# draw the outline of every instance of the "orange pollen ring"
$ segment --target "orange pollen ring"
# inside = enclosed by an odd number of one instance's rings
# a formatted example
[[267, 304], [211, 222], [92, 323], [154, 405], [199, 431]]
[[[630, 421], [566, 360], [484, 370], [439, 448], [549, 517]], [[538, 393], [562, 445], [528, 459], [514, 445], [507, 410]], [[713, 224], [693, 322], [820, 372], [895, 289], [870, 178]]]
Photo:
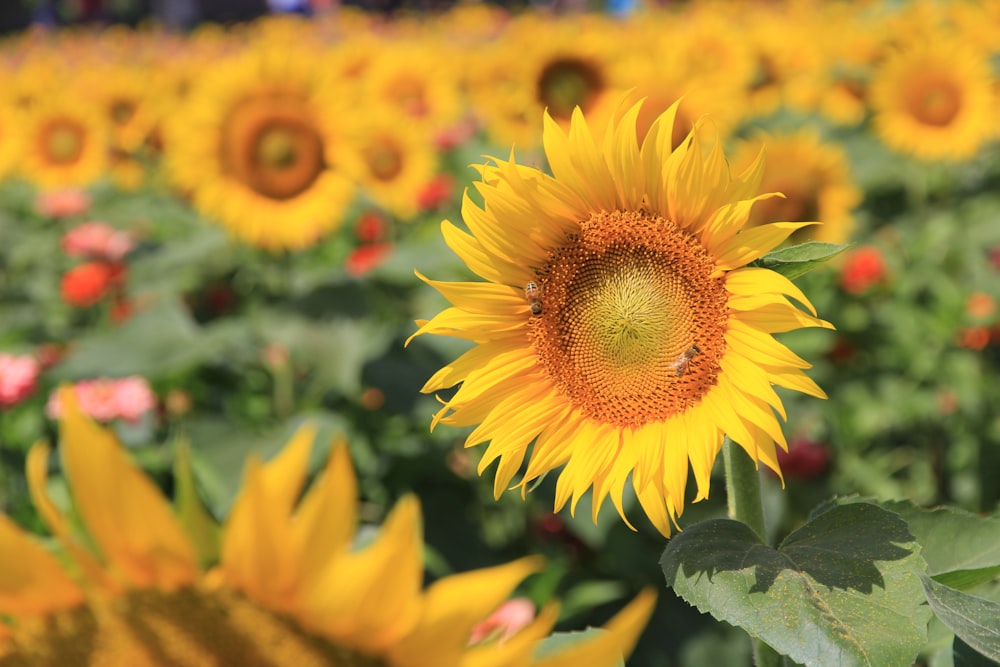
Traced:
[[724, 334], [728, 319], [728, 298], [722, 277], [712, 277], [715, 265], [702, 243], [674, 223], [643, 211], [600, 212], [580, 224], [580, 232], [565, 245], [552, 252], [546, 265], [537, 271], [537, 282], [544, 306], [540, 314], [529, 319], [528, 330], [541, 364], [560, 392], [582, 413], [597, 421], [627, 428], [665, 420], [694, 406], [717, 381], [720, 360], [725, 350]]

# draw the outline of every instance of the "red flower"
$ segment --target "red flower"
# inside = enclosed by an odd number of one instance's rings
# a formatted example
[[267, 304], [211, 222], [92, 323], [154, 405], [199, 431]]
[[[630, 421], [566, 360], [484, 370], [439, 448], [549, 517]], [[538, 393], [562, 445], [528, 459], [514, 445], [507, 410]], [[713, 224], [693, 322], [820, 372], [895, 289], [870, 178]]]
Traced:
[[778, 447], [777, 452], [778, 461], [783, 474], [788, 477], [806, 480], [814, 479], [822, 474], [828, 468], [831, 456], [827, 448], [822, 444], [803, 438], [793, 440], [790, 444], [788, 453]]
[[373, 243], [381, 241], [384, 238], [387, 226], [385, 221], [379, 214], [372, 212], [366, 212], [360, 216], [355, 226], [355, 234], [358, 239], [365, 243]]
[[64, 301], [71, 306], [80, 307], [89, 307], [101, 300], [110, 290], [113, 286], [123, 280], [124, 266], [102, 262], [87, 262], [71, 269], [64, 274], [61, 284], [61, 294]]
[[958, 344], [963, 347], [976, 351], [984, 349], [991, 342], [991, 334], [989, 328], [982, 326], [973, 326], [962, 329], [959, 333], [958, 340]]
[[433, 210], [438, 208], [451, 199], [454, 186], [454, 180], [449, 174], [439, 174], [427, 184], [418, 196], [418, 206], [423, 210]]
[[384, 262], [392, 246], [387, 243], [380, 243], [378, 244], [365, 245], [357, 248], [349, 255], [345, 263], [345, 269], [348, 274], [353, 277], [360, 277], [372, 270]]
[[860, 294], [884, 280], [886, 271], [884, 262], [881, 252], [873, 246], [862, 246], [847, 256], [841, 269], [840, 282], [843, 289], [852, 294]]

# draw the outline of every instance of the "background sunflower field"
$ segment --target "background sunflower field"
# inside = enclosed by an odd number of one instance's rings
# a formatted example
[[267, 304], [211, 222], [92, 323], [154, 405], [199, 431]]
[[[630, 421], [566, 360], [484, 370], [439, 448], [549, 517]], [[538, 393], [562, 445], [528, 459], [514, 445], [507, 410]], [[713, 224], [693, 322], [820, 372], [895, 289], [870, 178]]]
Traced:
[[[785, 194], [754, 206], [752, 223], [822, 220], [794, 238], [849, 245], [844, 253], [796, 281], [835, 330], [802, 330], [780, 339], [803, 358], [828, 402], [784, 392], [790, 450], [780, 454], [785, 483], [762, 473], [769, 528], [777, 538], [803, 523], [811, 507], [833, 495], [905, 500], [923, 507], [945, 504], [991, 516], [1000, 504], [1000, 98], [1000, 1], [726, 2], [698, 0], [613, 12], [571, 11], [549, 6], [512, 11], [486, 3], [463, 3], [444, 11], [379, 13], [323, 5], [309, 16], [274, 15], [241, 24], [202, 23], [185, 32], [152, 25], [33, 26], [0, 41], [0, 431], [0, 509], [30, 531], [46, 532], [29, 499], [24, 471], [28, 448], [38, 440], [57, 441], [58, 386], [73, 382], [83, 412], [114, 429], [133, 457], [169, 495], [174, 489], [173, 462], [179, 446], [190, 443], [198, 493], [214, 518], [223, 519], [233, 503], [248, 454], [273, 455], [305, 421], [317, 424], [325, 438], [345, 434], [358, 475], [361, 521], [377, 527], [398, 498], [414, 490], [423, 507], [428, 579], [542, 553], [548, 566], [521, 588], [536, 603], [562, 598], [561, 628], [599, 624], [646, 585], [663, 587], [663, 537], [645, 522], [634, 532], [612, 516], [552, 514], [555, 480], [543, 480], [523, 499], [511, 492], [494, 501], [491, 481], [477, 476], [478, 452], [461, 447], [468, 429], [429, 429], [438, 401], [419, 392], [425, 381], [468, 345], [436, 336], [405, 342], [444, 300], [413, 273], [466, 281], [469, 273], [442, 240], [440, 221], [460, 222], [463, 192], [476, 199], [477, 165], [513, 150], [521, 163], [545, 168], [541, 139], [543, 110], [565, 127], [576, 106], [599, 128], [625, 92], [645, 99], [640, 128], [680, 98], [674, 145], [705, 115], [736, 171], [766, 153], [763, 191]], [[750, 652], [742, 637], [665, 591], [629, 666], [747, 665]], [[951, 665], [951, 636], [941, 625], [921, 654], [922, 665]], [[726, 514], [724, 492], [689, 507], [680, 524]], [[48, 481], [55, 498], [67, 496], [56, 468]], [[1000, 602], [995, 579], [976, 594]], [[328, 453], [314, 452], [314, 470]]]

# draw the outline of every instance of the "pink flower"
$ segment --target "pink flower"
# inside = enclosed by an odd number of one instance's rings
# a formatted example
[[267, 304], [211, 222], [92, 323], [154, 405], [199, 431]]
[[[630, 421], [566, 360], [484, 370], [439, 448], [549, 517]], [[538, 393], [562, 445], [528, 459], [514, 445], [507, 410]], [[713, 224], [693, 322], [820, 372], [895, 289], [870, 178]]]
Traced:
[[506, 601], [484, 621], [474, 626], [470, 634], [469, 644], [474, 645], [495, 637], [499, 643], [505, 641], [532, 622], [535, 616], [535, 605], [529, 598], [519, 597]]
[[86, 257], [114, 262], [122, 260], [134, 247], [134, 242], [132, 237], [129, 233], [117, 230], [105, 223], [92, 221], [83, 223], [71, 229], [62, 237], [61, 244], [65, 253], [70, 256]]
[[[81, 411], [97, 421], [108, 422], [118, 419], [134, 422], [139, 421], [143, 415], [156, 407], [156, 397], [146, 380], [139, 376], [131, 376], [121, 379], [99, 378], [78, 381], [74, 386]], [[51, 419], [58, 419], [61, 414], [61, 407], [57, 392], [52, 392], [46, 407], [46, 412]]]
[[37, 385], [37, 379], [40, 369], [38, 361], [33, 356], [0, 353], [0, 408], [12, 407], [25, 399], [33, 393]]
[[91, 205], [90, 195], [86, 191], [75, 188], [68, 188], [39, 193], [36, 198], [35, 207], [38, 213], [45, 216], [56, 218], [65, 218], [79, 215], [87, 211]]
[[156, 406], [156, 397], [145, 378], [138, 376], [130, 376], [116, 381], [114, 392], [114, 399], [117, 406], [118, 417], [125, 420], [134, 422], [140, 420], [145, 413], [153, 410]]

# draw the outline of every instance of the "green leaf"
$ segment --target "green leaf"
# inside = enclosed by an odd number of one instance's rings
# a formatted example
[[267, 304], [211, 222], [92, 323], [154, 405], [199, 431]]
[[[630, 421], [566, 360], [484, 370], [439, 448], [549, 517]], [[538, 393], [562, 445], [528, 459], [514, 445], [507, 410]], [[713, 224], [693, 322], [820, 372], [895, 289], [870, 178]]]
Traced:
[[203, 566], [213, 563], [218, 559], [221, 529], [218, 523], [209, 513], [199, 497], [192, 467], [190, 443], [185, 439], [180, 439], [177, 445], [174, 463], [175, 494], [174, 503], [181, 523], [194, 545], [200, 561]]
[[[555, 655], [574, 646], [579, 643], [593, 640], [606, 631], [601, 628], [589, 628], [583, 631], [571, 632], [557, 632], [545, 638], [536, 648], [534, 656], [536, 660]], [[626, 667], [623, 658], [618, 661], [614, 667]]]
[[174, 300], [163, 300], [148, 309], [141, 311], [118, 328], [90, 333], [75, 343], [70, 355], [50, 372], [55, 379], [70, 380], [99, 376], [122, 377], [135, 374], [153, 378], [185, 371], [207, 361], [220, 358], [237, 346], [244, 333], [230, 328], [225, 336], [210, 335], [193, 321], [180, 303]]
[[[927, 573], [939, 582], [951, 587], [966, 590], [993, 579], [1000, 570], [1000, 518], [992, 516], [982, 516], [955, 508], [947, 507], [924, 510], [907, 501], [875, 502], [881, 507], [897, 514], [906, 521], [910, 531], [922, 548], [921, 554], [927, 564]], [[837, 502], [854, 502], [858, 499], [844, 499]]]
[[791, 279], [808, 272], [849, 248], [853, 244], [837, 244], [814, 241], [810, 241], [801, 244], [778, 249], [767, 254], [755, 261], [754, 265], [773, 270]]
[[723, 519], [709, 520], [689, 527], [670, 541], [660, 562], [669, 585], [685, 600], [718, 619], [738, 626], [799, 663], [811, 665], [910, 665], [925, 642], [930, 610], [926, 607], [918, 575], [924, 568], [919, 549], [901, 518], [874, 505], [859, 503], [831, 508], [794, 532], [776, 549], [762, 543], [749, 527], [739, 522]]
[[937, 617], [972, 648], [993, 660], [1000, 661], [1000, 604], [964, 593], [941, 584], [926, 576], [920, 576], [927, 600]]

